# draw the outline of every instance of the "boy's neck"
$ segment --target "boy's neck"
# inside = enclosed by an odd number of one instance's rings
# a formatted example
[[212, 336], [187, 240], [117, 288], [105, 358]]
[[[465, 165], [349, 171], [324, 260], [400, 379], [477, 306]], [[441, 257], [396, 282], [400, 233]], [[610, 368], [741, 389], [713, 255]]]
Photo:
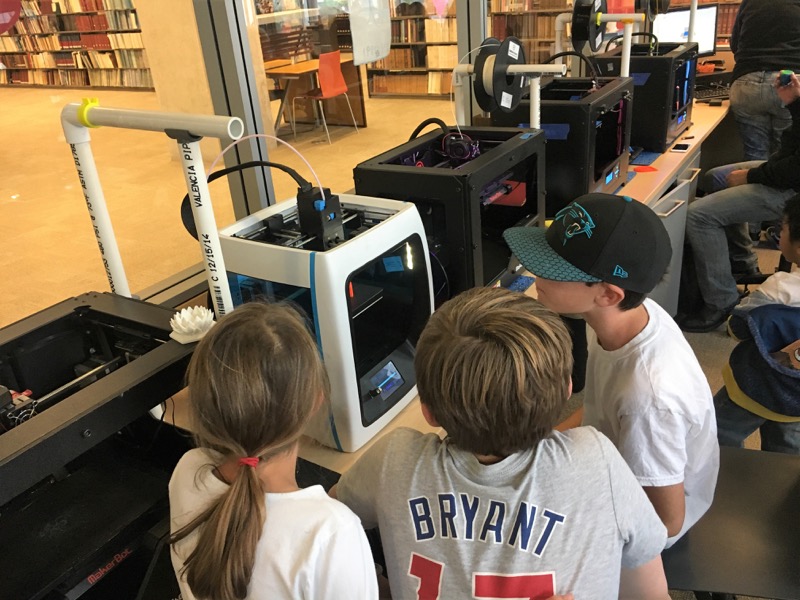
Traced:
[[616, 306], [610, 307], [596, 308], [582, 316], [594, 331], [602, 348], [607, 351], [613, 351], [623, 347], [638, 335], [646, 326], [649, 321], [649, 315], [643, 304], [633, 309], [621, 312]]

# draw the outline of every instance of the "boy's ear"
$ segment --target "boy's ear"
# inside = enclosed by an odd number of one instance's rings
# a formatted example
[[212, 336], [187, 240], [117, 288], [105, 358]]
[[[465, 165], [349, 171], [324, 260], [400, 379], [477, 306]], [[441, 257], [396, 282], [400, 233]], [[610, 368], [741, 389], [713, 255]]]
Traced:
[[423, 416], [428, 424], [432, 427], [441, 427], [428, 405], [420, 401], [420, 406]]
[[602, 307], [610, 307], [617, 306], [625, 297], [625, 291], [620, 287], [613, 284], [603, 282], [599, 286], [598, 294], [595, 298], [595, 302]]

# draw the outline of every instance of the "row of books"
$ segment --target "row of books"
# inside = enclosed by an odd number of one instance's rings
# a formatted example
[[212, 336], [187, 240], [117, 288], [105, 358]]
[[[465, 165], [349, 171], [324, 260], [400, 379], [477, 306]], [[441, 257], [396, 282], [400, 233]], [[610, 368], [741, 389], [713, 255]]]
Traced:
[[733, 28], [738, 12], [739, 5], [730, 5], [720, 4], [718, 8], [717, 25], [717, 35], [728, 36], [732, 33]]
[[438, 95], [443, 94], [450, 94], [452, 87], [452, 72], [446, 71], [444, 72], [434, 72], [428, 73], [428, 94]]
[[393, 94], [422, 95], [427, 94], [428, 85], [428, 80], [427, 75], [423, 74], [415, 75], [406, 74], [398, 75], [384, 75], [372, 74], [369, 80], [371, 85], [371, 93], [376, 94]]
[[458, 62], [458, 51], [457, 46], [453, 45], [445, 46], [438, 46], [435, 45], [427, 47], [427, 67], [431, 69], [438, 69], [445, 68], [452, 69]]
[[424, 32], [426, 42], [457, 42], [457, 26], [455, 19], [443, 18], [435, 18], [433, 19], [426, 19]]
[[67, 68], [90, 69], [148, 69], [148, 64], [143, 50], [119, 50], [111, 52], [103, 52], [91, 51], [59, 52], [50, 52], [26, 54], [12, 54], [0, 55], [0, 63], [9, 69], [52, 69], [62, 67]]
[[94, 87], [115, 87], [138, 88], [153, 88], [153, 82], [149, 70], [87, 70], [90, 85]]
[[139, 30], [139, 23], [137, 13], [130, 11], [114, 11], [105, 13], [72, 15], [48, 15], [18, 20], [11, 31], [15, 34], [22, 35], [53, 33], [57, 33], [61, 31], [95, 31], [118, 30]]
[[40, 15], [72, 13], [93, 12], [109, 10], [129, 10], [134, 9], [133, 0], [22, 0], [22, 14], [27, 17], [39, 16]]
[[409, 20], [391, 21], [391, 43], [424, 42], [424, 20], [407, 19]]
[[414, 68], [425, 68], [424, 54], [412, 48], [392, 48], [386, 57], [371, 64], [371, 67], [378, 69], [387, 69], [394, 70]]
[[490, 12], [521, 12], [539, 9], [543, 10], [552, 9], [561, 9], [568, 10], [572, 8], [572, 2], [565, 0], [491, 0], [489, 8]]
[[21, 37], [0, 36], [0, 51], [7, 52], [48, 52], [73, 49], [98, 49], [102, 50], [123, 49], [138, 49], [143, 47], [140, 32], [111, 34], [103, 33], [69, 33], [53, 35]]
[[496, 14], [491, 17], [491, 35], [502, 40], [509, 36], [513, 36], [521, 38], [531, 38], [536, 36], [536, 27], [538, 20], [533, 14], [527, 15], [518, 15]]

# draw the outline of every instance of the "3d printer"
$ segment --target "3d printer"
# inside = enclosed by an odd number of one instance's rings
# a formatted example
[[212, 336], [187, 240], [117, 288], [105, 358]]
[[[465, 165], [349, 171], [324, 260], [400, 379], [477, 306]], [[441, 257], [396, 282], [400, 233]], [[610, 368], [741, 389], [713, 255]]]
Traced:
[[111, 442], [118, 441], [122, 431], [141, 419], [157, 427], [146, 411], [181, 388], [192, 348], [169, 339], [172, 310], [111, 294], [89, 293], [62, 302], [0, 330], [0, 490], [0, 537], [12, 552], [4, 552], [0, 560], [4, 573], [3, 594], [8, 598], [76, 597], [94, 583], [90, 575], [115, 556], [126, 558], [133, 551], [131, 543], [141, 543], [141, 533], [157, 523], [166, 509], [166, 485], [170, 470], [139, 462], [127, 452], [115, 455]]
[[[541, 128], [547, 137], [546, 158], [546, 214], [549, 218], [578, 196], [592, 192], [613, 193], [625, 184], [628, 167], [633, 101], [633, 81], [629, 78], [556, 78], [542, 85], [540, 94]], [[491, 112], [491, 125], [509, 127], [529, 127], [529, 100], [523, 100], [511, 113], [498, 109]]]
[[[693, 102], [698, 50], [698, 43], [660, 43], [652, 47], [648, 44], [633, 44], [631, 52], [630, 73], [634, 83], [635, 99], [630, 144], [654, 152], [664, 152], [690, 124]], [[600, 71], [605, 75], [619, 75], [621, 62], [621, 48], [594, 57]]]
[[494, 284], [507, 273], [511, 254], [502, 238], [502, 232], [509, 227], [531, 225], [544, 211], [544, 134], [539, 130], [524, 132], [513, 128], [444, 127], [445, 131], [433, 131], [359, 164], [354, 169], [356, 193], [412, 202], [419, 209], [431, 255], [437, 264], [436, 299], [440, 301], [472, 287]]
[[332, 384], [330, 411], [320, 411], [305, 432], [324, 444], [346, 451], [355, 451], [378, 432], [417, 395], [413, 361], [416, 342], [433, 308], [428, 248], [422, 223], [414, 206], [393, 201], [342, 194], [336, 197], [326, 190], [322, 200], [316, 187], [305, 199], [302, 190], [296, 201], [285, 201], [255, 213], [220, 231], [220, 241], [234, 305], [258, 299], [290, 300], [303, 309], [311, 321]]

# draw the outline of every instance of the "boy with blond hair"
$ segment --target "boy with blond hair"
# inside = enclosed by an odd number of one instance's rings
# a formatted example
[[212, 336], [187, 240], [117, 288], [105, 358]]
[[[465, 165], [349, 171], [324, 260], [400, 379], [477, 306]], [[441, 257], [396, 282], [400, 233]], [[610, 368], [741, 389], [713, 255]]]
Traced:
[[552, 431], [570, 391], [571, 347], [569, 334], [558, 316], [530, 297], [509, 290], [478, 288], [455, 297], [433, 314], [418, 343], [415, 364], [422, 411], [426, 421], [447, 431], [446, 439], [403, 428], [381, 438], [341, 479], [333, 493], [359, 516], [366, 527], [380, 527], [393, 600], [452, 598], [549, 598], [554, 594], [574, 594], [575, 598], [668, 598], [660, 556], [667, 534], [649, 501], [611, 442], [590, 427], [562, 433]]
[[538, 299], [555, 312], [580, 315], [587, 323], [588, 359], [583, 407], [558, 428], [565, 429], [582, 424], [595, 427], [613, 442], [639, 481], [666, 526], [669, 536], [668, 546], [674, 543], [707, 511], [713, 499], [719, 466], [719, 450], [711, 391], [693, 351], [672, 318], [647, 296], [661, 280], [672, 258], [671, 242], [661, 219], [647, 206], [628, 197], [594, 193], [579, 197], [557, 214], [550, 228], [511, 228], [503, 236], [523, 266], [535, 276]]

